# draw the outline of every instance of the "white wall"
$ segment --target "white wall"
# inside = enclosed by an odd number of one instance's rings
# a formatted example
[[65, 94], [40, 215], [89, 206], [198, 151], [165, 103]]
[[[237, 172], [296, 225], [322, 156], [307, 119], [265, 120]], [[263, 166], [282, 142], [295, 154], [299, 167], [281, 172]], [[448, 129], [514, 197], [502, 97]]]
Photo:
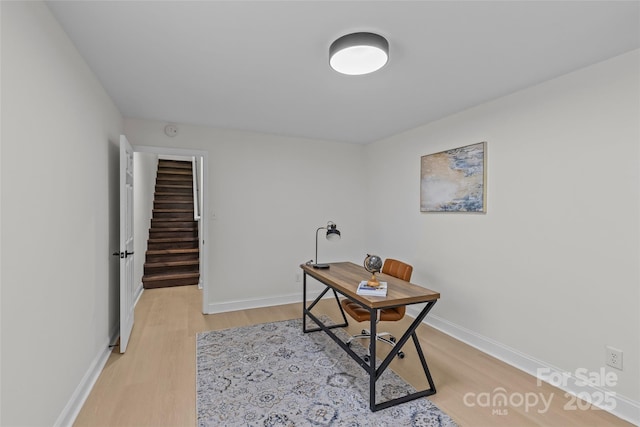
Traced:
[[[369, 178], [369, 198], [385, 197], [369, 226], [377, 232], [368, 235], [370, 248], [384, 256], [393, 254], [414, 264], [414, 280], [442, 293], [442, 298], [432, 311], [435, 316], [453, 325], [571, 374], [583, 367], [594, 373], [605, 365], [605, 345], [611, 345], [624, 351], [624, 371], [605, 368], [618, 374], [618, 386], [611, 388], [619, 395], [640, 403], [639, 340], [640, 335], [639, 218], [639, 116], [639, 52], [635, 51], [367, 146], [368, 164], [385, 165]], [[420, 156], [487, 140], [488, 210], [487, 214], [453, 214], [419, 213]]]
[[142, 280], [146, 256], [147, 244], [149, 235], [150, 223], [152, 215], [158, 160], [157, 154], [151, 153], [134, 152], [134, 279], [137, 287], [142, 286]]
[[4, 426], [49, 426], [70, 420], [61, 418], [67, 405], [87, 381], [87, 374], [105, 352], [118, 320], [117, 301], [118, 263], [110, 253], [118, 248], [117, 184], [118, 178], [118, 139], [122, 129], [122, 117], [99, 83], [44, 4], [40, 2], [1, 2], [2, 67], [2, 157], [1, 161], [2, 187], [2, 269], [1, 330], [2, 354], [2, 417], [0, 424]]
[[130, 142], [138, 146], [168, 147], [207, 151], [209, 174], [206, 191], [209, 202], [209, 230], [204, 242], [209, 246], [209, 291], [208, 312], [214, 312], [300, 300], [301, 284], [296, 282], [296, 275], [300, 273], [299, 265], [315, 257], [315, 230], [330, 220], [335, 221], [342, 232], [342, 239], [336, 243], [321, 239], [319, 246], [319, 261], [351, 260], [360, 263], [366, 251], [363, 245], [368, 207], [364, 192], [366, 175], [363, 159], [364, 147], [359, 145], [308, 140], [271, 135], [180, 125], [178, 136], [171, 138], [163, 133], [165, 123], [145, 120], [125, 119], [125, 132]]

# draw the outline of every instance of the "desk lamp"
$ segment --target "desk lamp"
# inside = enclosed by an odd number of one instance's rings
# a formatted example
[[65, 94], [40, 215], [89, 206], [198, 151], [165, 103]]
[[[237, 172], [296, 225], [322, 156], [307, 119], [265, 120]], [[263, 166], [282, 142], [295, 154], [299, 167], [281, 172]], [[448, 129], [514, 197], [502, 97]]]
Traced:
[[327, 230], [326, 235], [326, 240], [333, 241], [340, 240], [341, 236], [340, 232], [337, 228], [336, 224], [331, 221], [329, 221], [325, 227], [319, 227], [316, 231], [316, 240], [315, 242], [316, 246], [315, 259], [315, 263], [311, 265], [314, 268], [318, 268], [322, 269], [325, 268], [329, 268], [329, 264], [317, 264], [318, 256], [317, 258], [318, 246], [318, 234], [320, 230], [325, 229]]

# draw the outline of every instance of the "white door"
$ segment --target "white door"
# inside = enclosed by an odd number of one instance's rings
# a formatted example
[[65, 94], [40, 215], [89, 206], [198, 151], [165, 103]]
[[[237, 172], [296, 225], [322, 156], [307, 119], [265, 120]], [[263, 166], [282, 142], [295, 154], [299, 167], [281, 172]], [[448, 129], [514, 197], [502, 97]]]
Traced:
[[133, 149], [125, 136], [121, 134], [120, 142], [120, 255], [120, 353], [125, 352], [134, 322], [134, 274], [133, 249], [134, 245], [133, 214]]

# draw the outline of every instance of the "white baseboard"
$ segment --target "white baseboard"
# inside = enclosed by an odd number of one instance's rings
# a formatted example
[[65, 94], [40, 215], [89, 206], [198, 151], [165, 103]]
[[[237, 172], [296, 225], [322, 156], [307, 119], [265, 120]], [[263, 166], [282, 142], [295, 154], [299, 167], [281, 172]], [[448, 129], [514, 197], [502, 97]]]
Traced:
[[282, 296], [241, 300], [223, 303], [209, 303], [207, 314], [213, 314], [234, 311], [257, 308], [270, 306], [274, 306], [293, 303], [300, 302], [300, 293], [299, 293]]
[[[588, 372], [578, 379], [574, 373], [568, 373], [558, 368], [479, 334], [434, 315], [428, 315], [423, 322], [442, 332], [527, 373], [564, 391], [596, 405], [620, 418], [636, 425], [640, 425], [640, 403], [619, 395], [613, 390], [589, 384], [583, 381]], [[419, 308], [414, 306], [407, 309], [407, 314], [415, 318], [419, 313]]]
[[[276, 296], [274, 297], [240, 300], [224, 303], [213, 303], [208, 305], [208, 309], [206, 314], [211, 314], [257, 308], [295, 303], [301, 303], [301, 292], [297, 292], [293, 294]], [[310, 285], [308, 288], [308, 294], [313, 300], [325, 287]], [[334, 296], [330, 291], [323, 298], [331, 298]]]
[[109, 346], [116, 341], [119, 335], [119, 327], [111, 332], [111, 337], [109, 341], [104, 343], [103, 348], [96, 356], [63, 410], [54, 424], [54, 427], [71, 427], [74, 422], [97, 380], [105, 365], [113, 349]]
[[[111, 332], [109, 341], [102, 346], [103, 350], [98, 353], [90, 365], [87, 371], [65, 407], [54, 424], [54, 427], [71, 427], [85, 402], [103, 369], [112, 351], [112, 345], [117, 342], [120, 335], [120, 327], [118, 322]], [[134, 290], [134, 306], [137, 304], [144, 290], [142, 282], [140, 282], [138, 287]]]
[[143, 284], [141, 281], [138, 286], [134, 292], [134, 307], [136, 306], [144, 290]]

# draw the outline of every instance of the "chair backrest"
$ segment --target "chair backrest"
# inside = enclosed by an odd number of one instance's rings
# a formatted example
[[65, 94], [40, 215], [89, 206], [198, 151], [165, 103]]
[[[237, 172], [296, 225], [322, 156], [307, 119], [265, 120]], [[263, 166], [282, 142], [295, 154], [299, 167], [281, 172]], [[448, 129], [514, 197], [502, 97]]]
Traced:
[[398, 278], [405, 281], [410, 281], [412, 273], [413, 267], [410, 265], [398, 260], [387, 258], [384, 263], [382, 269], [382, 273], [384, 273]]

